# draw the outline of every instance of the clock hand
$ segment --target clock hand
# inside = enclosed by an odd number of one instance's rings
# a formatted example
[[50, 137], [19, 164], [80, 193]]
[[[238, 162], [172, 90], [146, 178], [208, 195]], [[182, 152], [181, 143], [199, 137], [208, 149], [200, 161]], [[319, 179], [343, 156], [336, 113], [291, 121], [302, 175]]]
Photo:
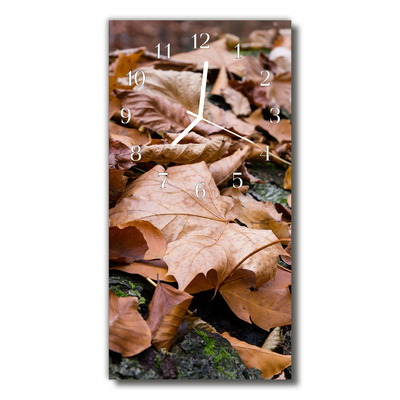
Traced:
[[[254, 146], [259, 148], [263, 150], [263, 147], [258, 145], [259, 144], [255, 143], [248, 139], [241, 136], [242, 135], [237, 134], [210, 121], [201, 117], [201, 121], [202, 120], [215, 126], [232, 134], [248, 142]], [[277, 159], [286, 164], [291, 165], [291, 163], [271, 153], [269, 155]], [[196, 119], [196, 121], [198, 117], [199, 116], [189, 111], [187, 111], [187, 113], [197, 118]]]
[[[241, 138], [241, 139], [245, 140], [250, 143], [259, 147], [257, 144], [246, 138], [245, 138], [238, 134], [220, 126], [208, 120], [201, 117], [201, 121], [202, 120], [213, 125], [230, 133], [236, 136]], [[196, 120], [198, 117], [199, 116], [189, 111], [186, 112], [191, 115], [196, 117]]]
[[200, 96], [199, 107], [199, 115], [194, 114], [188, 111], [186, 111], [190, 114], [195, 116], [196, 118], [172, 143], [172, 145], [176, 145], [196, 124], [202, 120], [204, 105], [207, 76], [208, 68], [208, 61], [205, 61], [204, 63], [202, 80]]
[[208, 69], [208, 61], [205, 61], [204, 63], [203, 72], [201, 89], [200, 96], [199, 109], [199, 113], [198, 115], [201, 119], [203, 116], [204, 105], [205, 95], [206, 85]]

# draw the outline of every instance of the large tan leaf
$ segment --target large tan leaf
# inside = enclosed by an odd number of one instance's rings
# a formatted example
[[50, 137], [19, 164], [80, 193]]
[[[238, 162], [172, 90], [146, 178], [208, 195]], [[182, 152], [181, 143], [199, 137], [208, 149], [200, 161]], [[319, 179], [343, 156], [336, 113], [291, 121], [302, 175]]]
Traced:
[[[184, 290], [198, 274], [203, 274], [215, 288], [237, 268], [249, 271], [256, 279], [256, 285], [259, 286], [275, 276], [276, 264], [280, 254], [287, 254], [279, 243], [264, 248], [267, 244], [277, 241], [276, 236], [270, 231], [249, 229], [232, 222], [239, 215], [238, 202], [231, 198], [221, 195], [206, 164], [202, 162], [195, 164], [171, 167], [166, 170], [168, 177], [164, 188], [160, 188], [163, 177], [157, 174], [164, 172], [164, 168], [158, 165], [129, 185], [115, 207], [110, 210], [110, 225], [119, 226], [133, 220], [147, 220], [161, 230], [168, 243], [168, 248], [164, 258], [169, 268], [169, 273], [175, 277], [180, 289]], [[205, 197], [200, 199], [195, 193], [196, 184], [204, 182]], [[242, 262], [249, 254], [253, 255]]]
[[[195, 118], [186, 113], [187, 109], [181, 104], [164, 97], [143, 91], [138, 92], [117, 90], [116, 93], [121, 101], [122, 107], [128, 108], [131, 112], [131, 117], [135, 124], [139, 126], [141, 125], [154, 131], [169, 131], [182, 132]], [[200, 121], [192, 130], [205, 134], [210, 134], [222, 131], [213, 125]]]
[[202, 70], [204, 62], [206, 59], [209, 63], [209, 69], [219, 69], [223, 67], [241, 77], [243, 73], [244, 63], [244, 56], [240, 59], [236, 59], [237, 54], [236, 50], [233, 52], [229, 51], [226, 44], [227, 38], [223, 38], [211, 43], [209, 49], [198, 49], [190, 52], [175, 54], [171, 59], [181, 60], [196, 63], [197, 70]]
[[193, 298], [194, 297], [185, 292], [179, 290], [167, 284], [164, 284], [158, 281], [156, 289], [154, 293], [153, 298], [149, 306], [149, 315], [147, 322], [152, 334], [152, 343], [159, 351], [163, 348], [168, 351], [173, 342], [182, 320], [188, 309]]
[[[171, 71], [157, 70], [150, 68], [140, 68], [146, 74], [146, 81], [144, 86], [135, 86], [133, 93], [144, 93], [150, 96], [155, 96], [164, 98], [174, 103], [182, 105], [186, 111], [187, 110], [197, 114], [199, 110], [200, 91], [201, 87], [202, 75], [194, 72], [184, 71]], [[204, 115], [207, 115], [207, 104], [204, 105]]]
[[241, 319], [247, 322], [254, 323], [264, 329], [268, 330], [273, 327], [291, 325], [291, 295], [288, 287], [291, 283], [291, 273], [287, 270], [278, 267], [276, 272], [275, 279], [271, 279], [256, 290], [252, 287], [251, 278], [236, 279], [228, 281], [218, 289], [233, 312]]
[[141, 151], [142, 157], [141, 162], [153, 161], [158, 163], [165, 164], [172, 162], [179, 164], [191, 164], [203, 161], [207, 163], [211, 163], [221, 158], [231, 145], [225, 140], [210, 140], [206, 143], [200, 144], [181, 144], [175, 145], [169, 144], [146, 146], [142, 146]]
[[236, 188], [231, 187], [224, 189], [221, 193], [222, 195], [226, 195], [239, 200], [242, 206], [240, 216], [239, 214], [238, 219], [249, 227], [255, 229], [265, 229], [272, 230], [279, 239], [290, 238], [291, 234], [290, 226], [285, 222], [281, 220], [281, 215], [276, 210], [274, 205], [270, 202], [263, 202], [257, 201], [249, 194], [245, 195]]
[[222, 336], [227, 339], [238, 353], [247, 368], [251, 368], [254, 367], [262, 371], [262, 376], [265, 378], [269, 378], [280, 372], [291, 364], [291, 355], [283, 355], [254, 346], [230, 336], [226, 331]]
[[138, 302], [136, 297], [119, 297], [111, 291], [109, 291], [109, 348], [113, 351], [120, 353], [124, 357], [129, 357], [140, 353], [144, 350], [151, 346], [151, 332], [147, 324], [143, 319], [137, 310], [137, 306]]

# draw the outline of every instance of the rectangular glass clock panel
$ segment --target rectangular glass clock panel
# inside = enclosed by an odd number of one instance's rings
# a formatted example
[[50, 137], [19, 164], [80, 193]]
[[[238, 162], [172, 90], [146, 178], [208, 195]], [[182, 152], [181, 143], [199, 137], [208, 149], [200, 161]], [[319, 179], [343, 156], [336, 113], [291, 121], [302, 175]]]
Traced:
[[109, 379], [225, 379], [253, 379], [264, 380], [291, 379], [291, 267], [291, 163], [291, 136], [292, 114], [291, 91], [291, 22], [286, 20], [215, 21], [109, 20], [109, 353]]

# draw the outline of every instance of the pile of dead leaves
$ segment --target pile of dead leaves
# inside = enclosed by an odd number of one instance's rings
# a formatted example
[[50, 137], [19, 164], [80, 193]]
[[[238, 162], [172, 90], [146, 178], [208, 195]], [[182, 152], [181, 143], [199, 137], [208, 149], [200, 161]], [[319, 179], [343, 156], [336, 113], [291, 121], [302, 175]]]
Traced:
[[[237, 60], [230, 46], [231, 36], [225, 36], [211, 43], [209, 48], [173, 55], [171, 59], [159, 59], [145, 48], [130, 49], [110, 54], [109, 79], [109, 255], [111, 268], [157, 281], [146, 322], [139, 313], [137, 297], [121, 297], [109, 291], [109, 348], [125, 357], [137, 355], [151, 346], [168, 351], [185, 316], [196, 293], [210, 289], [220, 293], [238, 318], [257, 325], [266, 331], [291, 324], [291, 271], [277, 264], [280, 259], [290, 266], [291, 210], [281, 205], [258, 201], [245, 192], [249, 186], [232, 187], [233, 172], [241, 172], [244, 183], [262, 182], [247, 171], [246, 163], [267, 161], [260, 154], [268, 144], [271, 162], [286, 170], [285, 189], [291, 188], [291, 90], [290, 37], [276, 37], [268, 50], [256, 51]], [[226, 333], [220, 333], [230, 341], [248, 368], [255, 367], [261, 370], [264, 378], [270, 378], [291, 364], [291, 358], [238, 340]], [[207, 59], [210, 72], [203, 117], [252, 141], [254, 146], [213, 125], [201, 122], [175, 146], [170, 143], [195, 119], [185, 111], [198, 112], [203, 63]], [[128, 82], [128, 72], [142, 70], [146, 78], [145, 85]], [[246, 48], [251, 48], [251, 40], [270, 37], [268, 31], [259, 31], [249, 38]], [[262, 70], [270, 70], [270, 86], [259, 86], [266, 76], [259, 75]], [[280, 108], [280, 123], [270, 123], [274, 115], [273, 108]], [[130, 111], [129, 122], [125, 114], [120, 112], [124, 108]], [[204, 196], [195, 196], [196, 186]]]

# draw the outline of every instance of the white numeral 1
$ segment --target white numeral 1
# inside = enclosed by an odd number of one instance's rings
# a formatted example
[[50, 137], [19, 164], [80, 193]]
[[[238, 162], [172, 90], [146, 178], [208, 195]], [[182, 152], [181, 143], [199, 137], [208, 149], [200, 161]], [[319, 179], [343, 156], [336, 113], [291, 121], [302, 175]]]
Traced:
[[233, 48], [237, 48], [237, 55], [236, 59], [241, 59], [240, 54], [240, 42], [238, 45]]

